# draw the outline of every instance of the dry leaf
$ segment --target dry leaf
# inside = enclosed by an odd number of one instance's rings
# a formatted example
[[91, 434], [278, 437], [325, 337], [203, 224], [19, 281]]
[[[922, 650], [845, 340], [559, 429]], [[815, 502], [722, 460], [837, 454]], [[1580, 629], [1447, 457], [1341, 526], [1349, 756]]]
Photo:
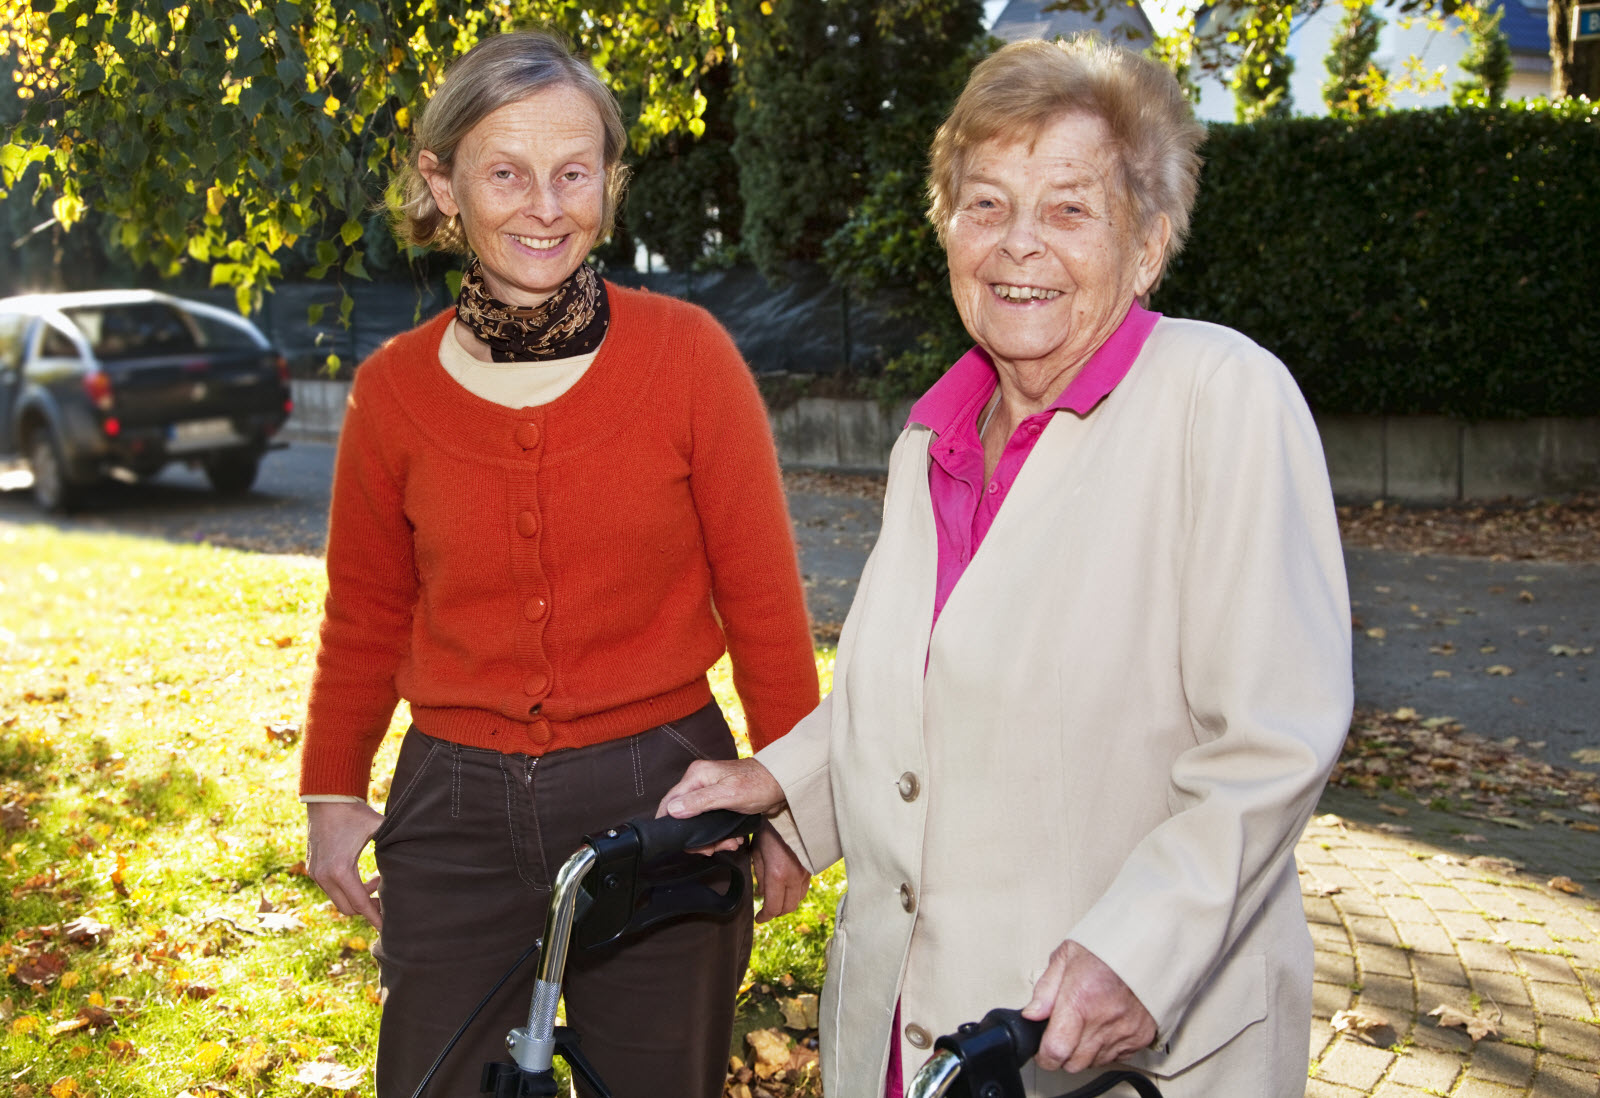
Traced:
[[1328, 897], [1342, 893], [1342, 886], [1320, 882], [1303, 889], [1303, 892], [1308, 895]]
[[258, 916], [259, 924], [263, 929], [271, 932], [286, 933], [305, 929], [305, 924], [296, 912], [286, 912], [273, 911], [262, 913]]
[[112, 936], [113, 928], [87, 915], [83, 915], [62, 926], [62, 934], [68, 942], [80, 945], [100, 945]]
[[297, 742], [300, 736], [301, 729], [299, 724], [290, 722], [270, 722], [264, 726], [266, 735], [270, 741], [283, 745], [291, 745]]
[[1600, 765], [1600, 748], [1582, 748], [1572, 752], [1570, 757], [1575, 761], [1587, 765]]
[[1336, 1033], [1343, 1033], [1371, 1044], [1384, 1045], [1392, 1043], [1394, 1036], [1391, 1023], [1384, 1017], [1355, 1010], [1342, 1010], [1332, 1015], [1331, 1026]]
[[1575, 895], [1582, 895], [1585, 887], [1573, 881], [1570, 877], [1562, 875], [1550, 879], [1546, 884], [1551, 888], [1564, 893]]
[[26, 957], [18, 964], [12, 975], [18, 982], [31, 987], [44, 987], [56, 982], [66, 969], [67, 960], [64, 954], [53, 952], [46, 952], [30, 957]]
[[753, 1055], [752, 1069], [760, 1080], [770, 1079], [776, 1072], [785, 1068], [789, 1060], [791, 1044], [787, 1036], [775, 1027], [751, 1032], [746, 1035], [746, 1042]]
[[779, 999], [778, 1004], [783, 1016], [785, 1028], [800, 1030], [816, 1029], [818, 1025], [819, 1002], [816, 994], [807, 993], [791, 998]]
[[1500, 664], [1485, 667], [1486, 674], [1505, 677], [1514, 674], [1514, 669], [1508, 665]]
[[1468, 1014], [1455, 1008], [1440, 1005], [1428, 1012], [1430, 1016], [1438, 1017], [1438, 1026], [1464, 1029], [1474, 1043], [1486, 1036], [1498, 1036], [1499, 1012], [1492, 1020], [1484, 1016], [1478, 1011]]
[[1365, 630], [1365, 635], [1371, 639], [1380, 640], [1385, 639], [1387, 635], [1387, 630], [1383, 627], [1373, 627]]
[[1532, 592], [1524, 589], [1518, 592], [1518, 599], [1525, 603], [1531, 603], [1535, 601], [1535, 598]]
[[1403, 817], [1408, 815], [1409, 811], [1408, 807], [1384, 803], [1378, 805], [1379, 810], [1398, 817]]
[[301, 1064], [294, 1075], [295, 1082], [337, 1090], [345, 1090], [362, 1085], [363, 1075], [361, 1071], [331, 1062], [314, 1061]]

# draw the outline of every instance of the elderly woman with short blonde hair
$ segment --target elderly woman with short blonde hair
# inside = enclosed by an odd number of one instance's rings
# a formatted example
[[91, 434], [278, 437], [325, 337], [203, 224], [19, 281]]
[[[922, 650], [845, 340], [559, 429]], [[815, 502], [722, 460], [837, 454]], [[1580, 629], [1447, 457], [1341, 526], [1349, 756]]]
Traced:
[[[506, 1032], [526, 1021], [535, 968], [524, 964], [557, 871], [586, 835], [649, 812], [694, 759], [734, 759], [735, 745], [705, 672], [727, 651], [754, 745], [775, 741], [817, 703], [817, 682], [796, 558], [771, 433], [754, 380], [727, 333], [699, 307], [605, 282], [585, 260], [608, 228], [623, 186], [625, 135], [616, 100], [588, 64], [546, 33], [492, 35], [455, 62], [421, 115], [408, 162], [392, 194], [402, 239], [469, 255], [456, 305], [386, 343], [358, 369], [338, 446], [327, 549], [328, 591], [305, 735], [300, 788], [308, 809], [308, 871], [341, 910], [382, 927], [376, 946], [385, 999], [376, 1065], [379, 1098], [475, 1094], [484, 1062], [504, 1058]], [[714, 1098], [722, 1092], [737, 991], [748, 961], [752, 913], [746, 908], [729, 920], [689, 919], [569, 960], [562, 992], [585, 1053], [617, 1098]], [[770, 916], [797, 904], [807, 876], [775, 832], [765, 829], [752, 852]], [[374, 757], [401, 697], [411, 712], [382, 815], [365, 802]], [[380, 878], [362, 879], [357, 859], [371, 840]]]
[[1348, 600], [1329, 484], [1313, 421], [1283, 364], [1237, 331], [1152, 313], [1144, 303], [1186, 233], [1203, 134], [1172, 76], [1153, 62], [1092, 40], [1008, 45], [979, 65], [933, 145], [930, 215], [947, 250], [954, 301], [975, 344], [914, 406], [892, 456], [882, 527], [841, 636], [832, 694], [786, 738], [741, 762], [696, 764], [662, 804], [674, 816], [722, 806], [771, 812], [811, 870], [844, 858], [850, 882], [832, 941], [822, 1014], [825, 1091], [836, 1098], [898, 1093], [937, 1037], [999, 1005], [1049, 1023], [1026, 1081], [1029, 1095], [1059, 1094], [1113, 1063], [1154, 1076], [1167, 1098], [1284, 1098], [1304, 1092], [1313, 959], [1291, 852], [1341, 746], [1352, 707]]

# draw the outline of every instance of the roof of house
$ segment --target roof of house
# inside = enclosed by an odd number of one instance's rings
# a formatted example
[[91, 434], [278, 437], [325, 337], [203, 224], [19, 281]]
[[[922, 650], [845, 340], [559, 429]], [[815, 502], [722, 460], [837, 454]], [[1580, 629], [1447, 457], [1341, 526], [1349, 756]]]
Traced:
[[[1093, 32], [1115, 43], [1141, 50], [1151, 44], [1155, 30], [1137, 0], [1063, 0], [1010, 0], [991, 26], [991, 34], [1007, 41], [1038, 37], [1049, 40], [1082, 32]], [[1044, 10], [1065, 3], [1070, 3], [1085, 10]]]

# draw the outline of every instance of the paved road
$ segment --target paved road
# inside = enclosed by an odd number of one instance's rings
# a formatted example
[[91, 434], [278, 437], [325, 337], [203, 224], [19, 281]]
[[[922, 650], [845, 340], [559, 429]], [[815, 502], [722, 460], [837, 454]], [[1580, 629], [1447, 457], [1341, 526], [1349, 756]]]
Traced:
[[[1514, 737], [1552, 763], [1571, 766], [1573, 751], [1600, 748], [1600, 566], [1486, 561], [1352, 549], [1347, 555], [1356, 628], [1355, 675], [1359, 703], [1388, 709], [1411, 705], [1422, 717], [1455, 716], [1468, 731], [1498, 739]], [[323, 545], [334, 447], [324, 442], [294, 441], [288, 449], [267, 455], [256, 491], [239, 500], [218, 499], [199, 472], [175, 467], [148, 484], [107, 486], [93, 510], [60, 522], [65, 528], [108, 530], [272, 552], [321, 553]], [[789, 497], [813, 619], [826, 629], [843, 621], [859, 574], [877, 533], [881, 506], [873, 499], [847, 494], [796, 491]], [[39, 521], [26, 493], [26, 474], [1, 476], [0, 520]]]

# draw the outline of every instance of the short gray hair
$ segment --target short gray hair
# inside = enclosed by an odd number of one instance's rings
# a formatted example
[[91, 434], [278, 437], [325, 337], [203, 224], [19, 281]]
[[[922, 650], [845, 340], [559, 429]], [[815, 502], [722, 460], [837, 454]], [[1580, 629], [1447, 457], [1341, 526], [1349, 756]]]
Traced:
[[609, 233], [627, 181], [627, 168], [620, 162], [628, 141], [617, 100], [586, 59], [576, 57], [564, 41], [551, 33], [521, 30], [485, 38], [447, 68], [442, 84], [417, 119], [406, 162], [390, 189], [388, 202], [397, 235], [407, 245], [459, 252], [468, 251], [468, 243], [458, 217], [446, 217], [438, 207], [417, 162], [422, 149], [434, 153], [443, 169], [450, 170], [459, 144], [476, 125], [494, 111], [550, 87], [569, 86], [586, 95], [593, 105], [604, 130], [603, 161], [606, 180], [602, 237]]
[[975, 147], [994, 138], [1032, 139], [1063, 114], [1082, 114], [1100, 119], [1106, 126], [1117, 157], [1120, 194], [1112, 197], [1125, 204], [1139, 230], [1146, 231], [1164, 213], [1172, 228], [1162, 267], [1180, 250], [1188, 232], [1201, 163], [1197, 150], [1206, 134], [1172, 73], [1155, 61], [1087, 34], [1052, 43], [1036, 39], [1013, 42], [978, 64], [951, 113], [936, 135], [931, 152], [928, 215], [943, 242], [946, 238], [969, 157]]

